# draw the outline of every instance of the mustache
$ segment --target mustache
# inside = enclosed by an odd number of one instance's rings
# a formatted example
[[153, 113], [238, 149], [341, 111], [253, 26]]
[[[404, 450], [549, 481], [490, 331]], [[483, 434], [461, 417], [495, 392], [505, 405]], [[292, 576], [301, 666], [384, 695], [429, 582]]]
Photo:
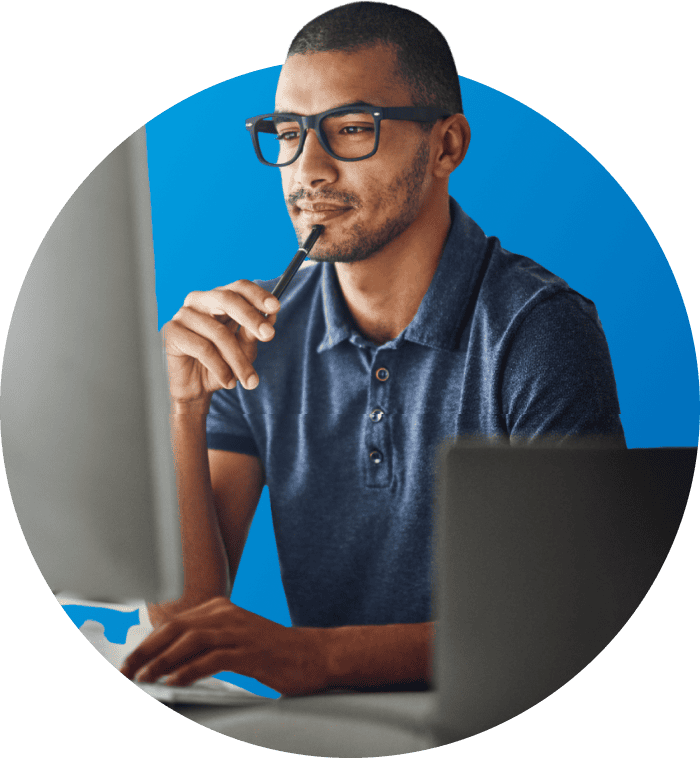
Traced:
[[344, 205], [349, 205], [355, 207], [361, 207], [361, 202], [358, 196], [352, 193], [329, 189], [314, 192], [310, 192], [302, 187], [286, 196], [286, 204], [291, 207], [303, 200], [311, 202], [324, 201], [329, 201]]

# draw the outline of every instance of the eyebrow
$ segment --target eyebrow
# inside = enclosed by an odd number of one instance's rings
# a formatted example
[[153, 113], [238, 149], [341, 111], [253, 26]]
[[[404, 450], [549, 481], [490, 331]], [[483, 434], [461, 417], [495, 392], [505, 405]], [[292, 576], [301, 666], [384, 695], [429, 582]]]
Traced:
[[[370, 107], [376, 107], [374, 104], [363, 101], [355, 101], [347, 103], [338, 105], [326, 110], [333, 110], [337, 108], [349, 108], [357, 106]], [[275, 109], [274, 114], [279, 114], [302, 115], [304, 114], [298, 114], [291, 111]], [[308, 114], [311, 115], [318, 115], [316, 114]]]

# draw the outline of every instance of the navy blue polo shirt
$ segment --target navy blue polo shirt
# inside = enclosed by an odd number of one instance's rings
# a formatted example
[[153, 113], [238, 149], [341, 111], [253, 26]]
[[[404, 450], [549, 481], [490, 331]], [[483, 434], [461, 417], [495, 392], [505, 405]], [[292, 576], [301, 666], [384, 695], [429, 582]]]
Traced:
[[[345, 303], [333, 264], [320, 263], [301, 269], [283, 298], [273, 341], [260, 344], [255, 365], [261, 381], [253, 392], [238, 387], [214, 393], [207, 423], [208, 447], [259, 456], [265, 468], [283, 583], [293, 624], [304, 627], [423, 622], [431, 619], [431, 521], [434, 495], [436, 450], [444, 439], [463, 436], [521, 444], [548, 435], [563, 443], [591, 435], [603, 435], [624, 446], [615, 382], [607, 344], [593, 303], [533, 261], [503, 250], [497, 238], [489, 237], [451, 199], [452, 226], [435, 275], [414, 319], [397, 338], [378, 347], [363, 337], [356, 328]], [[271, 291], [276, 281], [259, 283]]]

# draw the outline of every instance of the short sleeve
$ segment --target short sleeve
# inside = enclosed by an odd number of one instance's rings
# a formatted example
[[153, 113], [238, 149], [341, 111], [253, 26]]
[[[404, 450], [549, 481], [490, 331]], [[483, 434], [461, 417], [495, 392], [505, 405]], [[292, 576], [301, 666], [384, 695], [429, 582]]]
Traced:
[[237, 388], [230, 390], [219, 390], [213, 394], [206, 425], [207, 439], [208, 448], [246, 454], [261, 457], [250, 427], [241, 406]]
[[534, 305], [516, 327], [505, 355], [502, 384], [502, 406], [508, 431], [512, 442], [530, 442], [537, 438], [561, 443], [593, 441], [614, 447], [625, 447], [616, 386], [608, 345], [595, 308], [591, 302], [572, 291], [557, 292]]

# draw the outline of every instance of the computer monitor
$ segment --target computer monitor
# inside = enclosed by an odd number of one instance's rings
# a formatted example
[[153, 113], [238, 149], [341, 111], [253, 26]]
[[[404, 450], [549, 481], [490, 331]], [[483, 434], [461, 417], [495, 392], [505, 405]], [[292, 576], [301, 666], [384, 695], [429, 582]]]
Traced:
[[2, 375], [2, 444], [8, 480], [18, 518], [31, 552], [51, 589], [95, 600], [117, 601], [133, 597], [160, 601], [180, 595], [183, 576], [177, 504], [168, 422], [166, 373], [158, 330], [145, 129], [141, 129], [119, 146], [88, 176], [64, 207], [47, 234], [29, 270], [16, 305], [8, 335]]

